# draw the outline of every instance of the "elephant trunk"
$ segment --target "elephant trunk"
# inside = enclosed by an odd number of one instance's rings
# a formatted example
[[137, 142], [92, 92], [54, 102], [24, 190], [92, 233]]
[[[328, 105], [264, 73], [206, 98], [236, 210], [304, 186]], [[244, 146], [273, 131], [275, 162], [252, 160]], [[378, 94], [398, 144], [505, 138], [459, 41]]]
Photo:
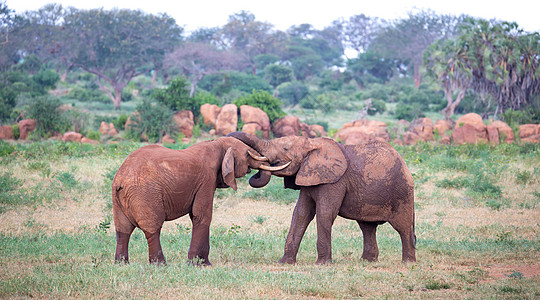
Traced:
[[[264, 149], [268, 141], [261, 139], [255, 135], [249, 134], [242, 132], [234, 132], [227, 135], [227, 136], [235, 138], [243, 142], [260, 153], [262, 149]], [[271, 170], [263, 170], [259, 169], [259, 171], [249, 179], [249, 185], [255, 188], [260, 188], [266, 186], [269, 182], [271, 178]], [[254, 157], [256, 160], [260, 161], [269, 160], [264, 157]], [[250, 152], [250, 155], [254, 156]]]
[[254, 149], [261, 154], [261, 150], [264, 149], [268, 141], [266, 140], [261, 139], [255, 135], [242, 132], [234, 132], [227, 135], [227, 136], [236, 138], [237, 139], [243, 142]]
[[249, 185], [255, 188], [260, 188], [266, 186], [269, 182], [271, 178], [271, 171], [259, 170], [259, 172], [258, 172], [249, 179]]

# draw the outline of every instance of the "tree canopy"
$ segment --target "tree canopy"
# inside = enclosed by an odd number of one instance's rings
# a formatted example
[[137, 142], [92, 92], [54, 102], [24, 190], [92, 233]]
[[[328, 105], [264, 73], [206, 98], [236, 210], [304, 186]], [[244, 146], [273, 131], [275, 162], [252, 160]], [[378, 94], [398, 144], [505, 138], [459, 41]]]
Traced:
[[[203, 28], [187, 33], [168, 14], [149, 14], [139, 10], [121, 9], [79, 9], [49, 3], [38, 10], [16, 14], [0, 1], [0, 71], [24, 71], [31, 77], [47, 69], [55, 70], [63, 81], [73, 69], [95, 75], [94, 88], [109, 97], [116, 109], [122, 104], [122, 92], [137, 75], [152, 75], [152, 88], [157, 77], [162, 76], [166, 86], [170, 78], [183, 77], [190, 86], [188, 97], [194, 98], [199, 90], [214, 94], [224, 102], [231, 102], [257, 90], [274, 91], [274, 97], [283, 96], [282, 102], [288, 105], [311, 105], [314, 99], [332, 99], [324, 102], [350, 109], [357, 109], [345, 99], [367, 99], [362, 90], [370, 86], [386, 85], [388, 97], [372, 99], [400, 102], [402, 111], [412, 110], [411, 89], [402, 87], [391, 87], [392, 81], [409, 80], [421, 91], [425, 73], [429, 81], [439, 84], [442, 92], [428, 93], [438, 99], [419, 97], [417, 108], [440, 109], [447, 118], [451, 118], [461, 101], [481, 103], [485, 113], [498, 114], [508, 109], [518, 110], [535, 105], [540, 97], [539, 62], [539, 34], [524, 32], [516, 23], [440, 14], [427, 10], [413, 10], [404, 19], [386, 20], [361, 14], [338, 20], [319, 30], [310, 24], [295, 24], [285, 31], [276, 30], [273, 25], [259, 20], [247, 10], [232, 14], [223, 26]], [[12, 94], [2, 91], [2, 106], [14, 107]], [[42, 72], [33, 82], [39, 85], [47, 83]], [[356, 57], [345, 57], [345, 49], [357, 51]], [[443, 91], [446, 104], [441, 104]]]

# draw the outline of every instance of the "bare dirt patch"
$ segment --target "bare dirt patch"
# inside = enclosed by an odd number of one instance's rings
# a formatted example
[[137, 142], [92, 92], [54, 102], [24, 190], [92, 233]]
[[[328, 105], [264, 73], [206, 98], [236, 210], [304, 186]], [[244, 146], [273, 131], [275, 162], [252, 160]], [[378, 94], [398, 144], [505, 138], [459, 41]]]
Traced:
[[494, 279], [513, 278], [520, 278], [522, 277], [527, 278], [536, 277], [540, 277], [540, 262], [535, 264], [519, 265], [506, 265], [502, 264], [490, 266], [486, 268], [490, 277]]

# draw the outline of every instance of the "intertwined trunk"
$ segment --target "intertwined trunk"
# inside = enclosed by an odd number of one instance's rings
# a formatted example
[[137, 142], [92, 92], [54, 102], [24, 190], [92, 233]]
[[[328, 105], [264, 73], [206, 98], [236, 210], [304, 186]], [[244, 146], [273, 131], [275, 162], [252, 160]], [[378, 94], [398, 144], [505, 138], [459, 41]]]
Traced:
[[444, 89], [447, 102], [447, 106], [442, 110], [442, 114], [443, 114], [445, 120], [450, 120], [451, 118], [454, 114], [456, 108], [460, 103], [464, 97], [465, 95], [466, 90], [464, 89], [460, 89], [456, 97], [456, 99], [454, 99], [452, 91], [449, 87]]

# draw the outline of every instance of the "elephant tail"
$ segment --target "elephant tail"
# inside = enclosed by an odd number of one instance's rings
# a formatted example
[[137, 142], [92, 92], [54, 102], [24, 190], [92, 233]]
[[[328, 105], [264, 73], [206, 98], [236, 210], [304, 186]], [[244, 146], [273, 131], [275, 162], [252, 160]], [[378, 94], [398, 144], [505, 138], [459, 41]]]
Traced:
[[416, 246], [416, 241], [415, 228], [415, 224], [414, 219], [415, 221], [414, 214], [413, 212], [413, 222], [411, 228], [412, 226], [411, 231], [411, 237], [412, 245], [415, 250], [417, 249]]

